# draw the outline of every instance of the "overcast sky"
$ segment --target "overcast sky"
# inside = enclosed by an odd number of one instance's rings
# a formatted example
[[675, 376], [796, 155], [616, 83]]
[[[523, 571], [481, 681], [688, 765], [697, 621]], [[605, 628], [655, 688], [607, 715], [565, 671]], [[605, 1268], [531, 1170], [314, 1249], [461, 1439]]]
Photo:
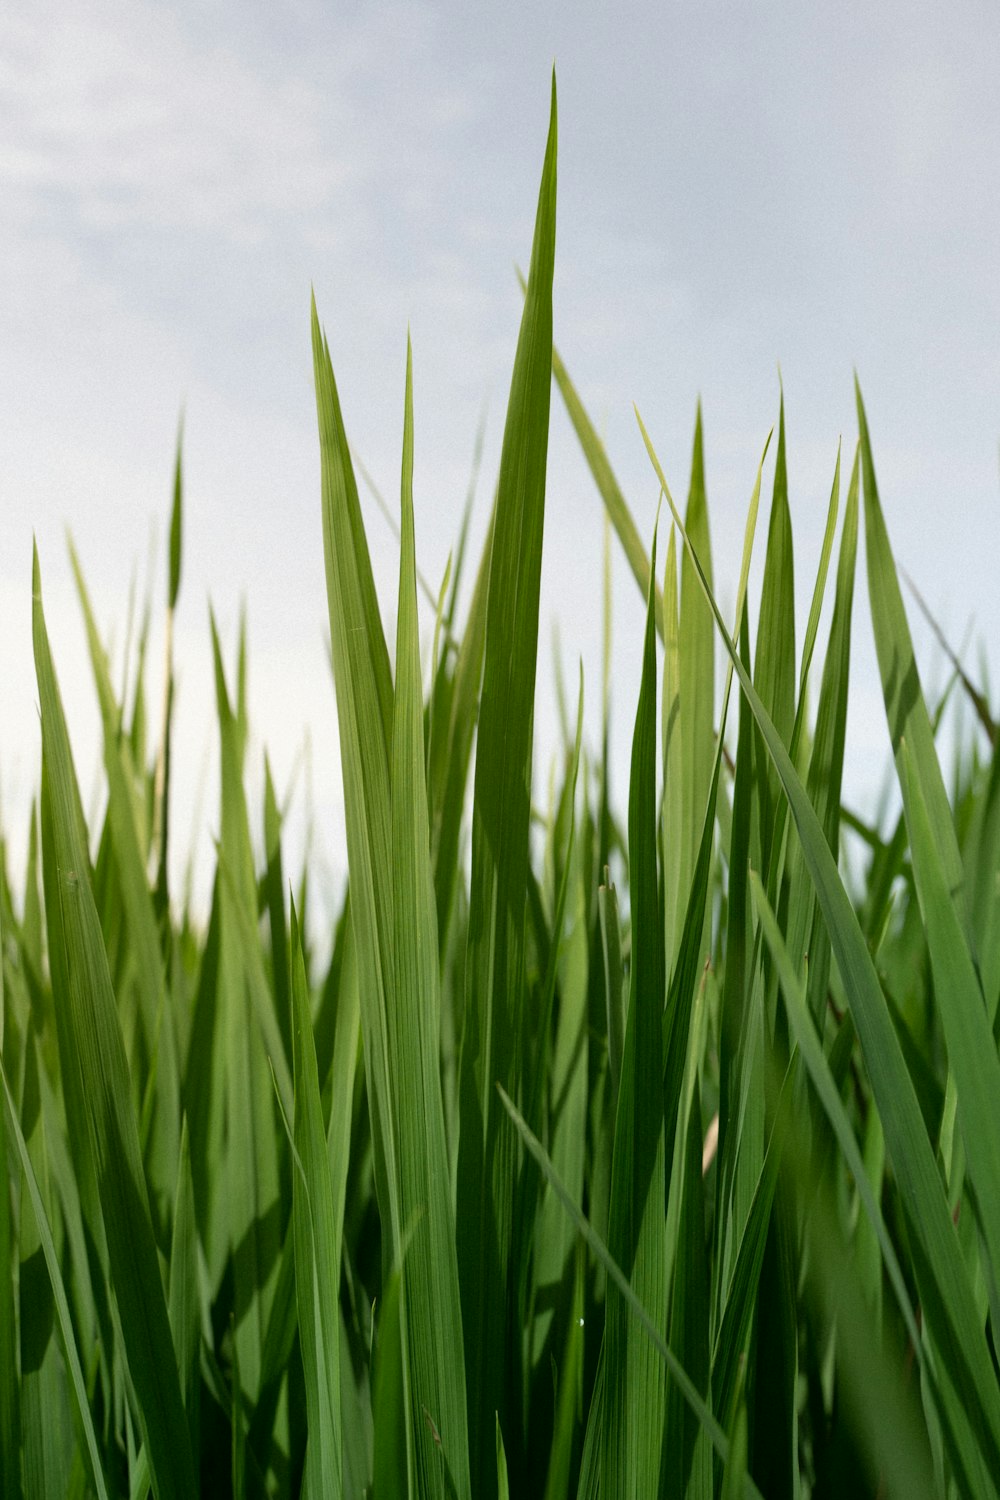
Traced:
[[[98, 783], [97, 713], [64, 539], [72, 529], [104, 631], [123, 643], [130, 576], [144, 583], [155, 543], [155, 604], [159, 612], [175, 430], [182, 402], [186, 413], [185, 563], [177, 636], [179, 691], [174, 855], [180, 868], [197, 819], [197, 787], [205, 778], [200, 847], [218, 827], [207, 600], [215, 605], [231, 664], [241, 599], [249, 621], [253, 787], [265, 743], [283, 790], [309, 732], [317, 862], [328, 898], [344, 876], [343, 825], [335, 708], [323, 643], [326, 618], [308, 310], [312, 283], [328, 333], [350, 437], [386, 494], [398, 503], [406, 328], [412, 326], [415, 378], [417, 547], [424, 573], [439, 581], [460, 520], [479, 415], [488, 410], [477, 544], [497, 463], [521, 302], [513, 266], [527, 263], [555, 59], [560, 97], [555, 339], [597, 424], [647, 542], [658, 497], [631, 412], [638, 402], [677, 493], [685, 493], [695, 404], [703, 397], [712, 537], [721, 596], [731, 602], [752, 475], [784, 381], [798, 592], [804, 610], [815, 566], [839, 436], [854, 445], [853, 368], [863, 380], [889, 531], [898, 555], [971, 663], [998, 638], [998, 434], [1000, 430], [1000, 14], [992, 3], [770, 4], [263, 4], [11, 0], [0, 9], [0, 785], [13, 864], [19, 868], [40, 743], [30, 643], [30, 536], [37, 534], [49, 624], [86, 800]], [[599, 710], [601, 527], [600, 503], [554, 394], [547, 498], [536, 746], [539, 788], [556, 738], [551, 669], [554, 620], [571, 673], [583, 656], [591, 728]], [[847, 793], [871, 801], [888, 749], [860, 572]], [[614, 760], [624, 782], [639, 674], [641, 601], [621, 561], [615, 566]], [[390, 530], [369, 506], [369, 532], [382, 599], [392, 615], [397, 556]], [[942, 679], [924, 630], [915, 629], [930, 676]], [[150, 650], [158, 665], [163, 633], [158, 612]]]

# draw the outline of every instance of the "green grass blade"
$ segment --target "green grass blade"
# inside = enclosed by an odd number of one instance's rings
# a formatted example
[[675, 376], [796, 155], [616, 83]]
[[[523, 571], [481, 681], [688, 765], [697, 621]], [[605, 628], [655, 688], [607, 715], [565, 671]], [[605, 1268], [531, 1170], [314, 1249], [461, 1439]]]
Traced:
[[906, 739], [914, 775], [918, 779], [948, 887], [971, 946], [971, 934], [964, 892], [964, 876], [952, 814], [934, 744], [934, 734], [922, 691], [903, 601], [877, 489], [868, 425], [860, 390], [856, 384], [865, 506], [865, 535], [872, 620], [893, 753], [899, 762], [901, 740]]
[[495, 1100], [494, 1083], [499, 1079], [518, 1092], [522, 1035], [525, 892], [527, 883], [533, 715], [552, 356], [552, 285], [555, 247], [557, 118], [554, 74], [550, 126], [540, 188], [532, 257], [513, 373], [501, 456], [488, 595], [483, 680], [475, 776], [465, 1035], [463, 1043], [458, 1191], [464, 1210], [458, 1221], [458, 1251], [466, 1357], [472, 1490], [485, 1498], [495, 1493], [494, 1417], [500, 1412], [515, 1489], [520, 1486], [520, 1398], [507, 1396], [517, 1377], [516, 1360], [507, 1353], [512, 1333], [509, 1267], [517, 1162], [517, 1138]]
[[[238, 1343], [242, 1393], [251, 1408], [260, 1394], [263, 1346], [280, 1250], [278, 1128], [269, 1062], [262, 1038], [267, 1029], [252, 1024], [255, 1009], [253, 975], [262, 963], [259, 945], [256, 883], [242, 774], [245, 727], [233, 712], [226, 684], [215, 620], [211, 624], [220, 738], [221, 918], [218, 979], [227, 1136], [226, 1164], [229, 1229], [235, 1303], [235, 1337]], [[269, 1051], [280, 1082], [287, 1082], [289, 1069], [279, 1039]], [[268, 995], [264, 1007], [276, 1032], [277, 1026]]]
[[839, 444], [827, 515], [827, 520], [821, 547], [820, 561], [805, 632], [799, 678], [799, 701], [804, 695], [818, 630], [835, 536], [839, 505], [841, 465], [841, 449]]
[[498, 1500], [509, 1500], [509, 1483], [507, 1463], [500, 1423], [497, 1416], [496, 1425], [496, 1460]]
[[662, 809], [662, 861], [664, 892], [665, 952], [668, 981], [674, 969], [680, 944], [687, 894], [684, 878], [683, 840], [685, 791], [681, 728], [681, 683], [678, 586], [675, 528], [671, 525], [667, 554], [663, 594], [664, 650], [662, 701], [663, 802]]
[[40, 576], [36, 552], [33, 579], [33, 636], [42, 720], [43, 750], [51, 779], [53, 821], [71, 1004], [70, 1022], [85, 1088], [85, 1105], [107, 1239], [110, 1267], [128, 1368], [135, 1394], [157, 1500], [192, 1495], [195, 1485], [193, 1461], [152, 1228], [128, 1072], [108, 966], [89, 878], [86, 843], [82, 840], [70, 746], [51, 657], [42, 606]]
[[309, 1436], [306, 1480], [311, 1494], [336, 1499], [342, 1494], [343, 1474], [341, 1421], [339, 1293], [341, 1246], [324, 1129], [304, 963], [296, 918], [293, 906], [291, 944], [295, 1098], [294, 1115], [295, 1171], [293, 1177], [293, 1225], [298, 1323], [304, 1373]]
[[[21, 1478], [20, 1449], [21, 1441], [20, 1398], [17, 1363], [18, 1338], [15, 1317], [13, 1289], [15, 1239], [12, 1208], [12, 1178], [9, 1174], [6, 1121], [6, 1109], [0, 1106], [0, 1493], [12, 1500], [21, 1500]], [[0, 911], [0, 1060], [6, 1025], [6, 1005], [2, 956], [4, 945], [3, 919]]]
[[383, 1264], [387, 1272], [396, 1261], [403, 1227], [398, 1218], [395, 1132], [389, 1092], [386, 993], [391, 981], [391, 937], [389, 748], [392, 728], [393, 686], [358, 498], [328, 345], [312, 302], [312, 337], [321, 458], [323, 535], [332, 653], [337, 701], [353, 923], [357, 955], [368, 1100], [371, 1114], [375, 1183], [384, 1237]]
[[608, 1047], [613, 1113], [616, 1109], [621, 1072], [625, 1024], [625, 995], [617, 898], [614, 885], [602, 884], [599, 889], [598, 898], [605, 983]]
[[[679, 900], [683, 910], [687, 906], [695, 863], [701, 841], [716, 749], [714, 715], [715, 681], [714, 653], [715, 647], [711, 616], [701, 595], [688, 554], [682, 553], [678, 632], [679, 656], [680, 757], [683, 794], [680, 847], [673, 857], [680, 859]], [[713, 577], [704, 468], [702, 416], [700, 402], [697, 410], [686, 517], [687, 533], [709, 581]]]
[[180, 1141], [179, 1076], [176, 1035], [168, 1003], [154, 904], [147, 880], [139, 828], [141, 820], [134, 769], [130, 766], [121, 734], [120, 712], [114, 698], [110, 675], [77, 555], [70, 543], [70, 555], [84, 617], [90, 655], [99, 700], [104, 740], [104, 761], [109, 790], [108, 813], [120, 883], [121, 901], [130, 945], [135, 949], [135, 967], [147, 1054], [151, 1067], [155, 1058], [156, 1080], [155, 1142], [150, 1171], [161, 1209], [168, 1203], [175, 1184]]
[[185, 1119], [182, 1124], [177, 1184], [174, 1199], [174, 1215], [168, 1281], [168, 1308], [179, 1370], [182, 1395], [187, 1413], [193, 1451], [198, 1452], [198, 1406], [200, 1391], [199, 1359], [201, 1322], [201, 1302], [199, 1286], [199, 1254], [191, 1172], [189, 1138]]
[[[629, 804], [629, 866], [632, 919], [630, 990], [614, 1141], [609, 1220], [609, 1252], [629, 1274], [636, 1295], [661, 1334], [667, 1333], [668, 1286], [664, 1213], [666, 1182], [662, 1048], [665, 981], [662, 925], [657, 877], [656, 753], [656, 660], [654, 599], [652, 584], [648, 597], [642, 673], [633, 744]], [[601, 1481], [603, 1494], [653, 1495], [658, 1489], [667, 1383], [663, 1365], [628, 1313], [628, 1307], [613, 1287], [609, 1287], [606, 1307], [604, 1433]]]
[[997, 1130], [997, 1106], [1000, 1099], [1000, 1062], [981, 988], [962, 928], [958, 905], [947, 882], [941, 850], [937, 843], [905, 737], [899, 747], [914, 873], [951, 1072], [955, 1082], [958, 1117], [978, 1221], [985, 1251], [985, 1269], [994, 1329], [1000, 1328], [1000, 1137]]
[[403, 1301], [416, 1443], [416, 1484], [420, 1495], [444, 1495], [446, 1469], [450, 1470], [461, 1500], [470, 1495], [462, 1322], [440, 1077], [441, 1004], [436, 909], [431, 861], [424, 755], [423, 704], [418, 625], [412, 483], [413, 471], [412, 359], [408, 345], [402, 480], [402, 527], [397, 634], [396, 685], [391, 754], [391, 835], [395, 966], [390, 1015], [390, 1081], [399, 1127], [401, 1218], [414, 1227], [402, 1268]]
[[266, 869], [264, 879], [271, 940], [271, 970], [274, 994], [273, 1008], [276, 1013], [284, 1054], [288, 1059], [292, 1056], [290, 982], [289, 975], [288, 940], [285, 918], [285, 884], [283, 870], [281, 840], [282, 822], [272, 778], [269, 760], [265, 754], [264, 824]]
[[[790, 746], [795, 710], [795, 659], [793, 551], [786, 462], [784, 406], [782, 395], [771, 512], [763, 578], [754, 668], [754, 687], [786, 746]], [[777, 776], [765, 755], [759, 764], [757, 800], [763, 870], [770, 869], [772, 839], [780, 793]], [[707, 582], [712, 585], [711, 575], [706, 571]]]
[[[650, 560], [627, 503], [613, 472], [604, 447], [582, 403], [557, 350], [552, 348], [552, 374], [609, 517], [618, 537], [644, 600], [648, 596], [650, 588]], [[657, 630], [663, 636], [663, 603], [659, 587], [655, 584], [656, 600], [655, 606]]]
[[746, 1218], [713, 1351], [712, 1372], [713, 1407], [725, 1419], [734, 1408], [740, 1364], [745, 1358], [757, 1300], [767, 1238], [791, 1109], [795, 1070], [790, 1062], [781, 1090], [769, 1139], [749, 1212]]

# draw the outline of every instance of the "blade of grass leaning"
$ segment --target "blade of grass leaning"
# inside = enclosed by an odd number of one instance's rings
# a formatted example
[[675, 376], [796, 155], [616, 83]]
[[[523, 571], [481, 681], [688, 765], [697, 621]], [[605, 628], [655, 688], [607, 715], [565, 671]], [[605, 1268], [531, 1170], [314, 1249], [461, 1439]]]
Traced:
[[515, 1290], [509, 1278], [518, 1138], [495, 1100], [494, 1085], [498, 1079], [518, 1093], [522, 1039], [524, 936], [539, 596], [552, 359], [552, 286], [555, 244], [557, 121], [555, 79], [553, 74], [550, 126], [540, 188], [533, 247], [502, 446], [491, 559], [473, 809], [472, 864], [466, 982], [466, 1014], [461, 1071], [458, 1197], [464, 1208], [456, 1223], [466, 1361], [472, 1490], [486, 1500], [496, 1492], [494, 1433], [497, 1412], [504, 1429], [513, 1488], [521, 1490], [520, 1396], [517, 1392], [520, 1339], [510, 1315]]
[[967, 1163], [967, 1177], [974, 1192], [974, 1207], [985, 1252], [984, 1267], [994, 1330], [1000, 1328], [1000, 1138], [995, 1117], [1000, 1094], [1000, 1062], [981, 988], [961, 924], [960, 912], [947, 883], [942, 855], [934, 834], [905, 736], [897, 752], [904, 784], [913, 867], [951, 1073], [955, 1080], [958, 1119]]
[[[868, 949], [828, 844], [800, 780], [741, 663], [704, 575], [701, 584], [715, 616], [716, 624], [788, 798], [810, 874], [814, 882], [851, 1007], [911, 1231], [919, 1286], [928, 1324], [954, 1397], [952, 1416], [969, 1471], [975, 1474], [984, 1494], [998, 1493], [991, 1475], [1000, 1471], [1000, 1398], [982, 1327], [977, 1315], [947, 1203], [916, 1098]], [[642, 420], [638, 418], [647, 450], [682, 535], [687, 537]]]
[[195, 1488], [194, 1467], [153, 1233], [136, 1122], [130, 1106], [131, 1088], [108, 966], [90, 884], [86, 843], [82, 842], [70, 746], [52, 662], [42, 606], [40, 574], [36, 550], [33, 567], [33, 637], [42, 721], [43, 752], [51, 779], [52, 810], [71, 1007], [70, 1023], [83, 1078], [90, 1147], [93, 1154], [126, 1362], [136, 1399], [156, 1500], [192, 1495]]
[[[643, 599], [648, 597], [650, 586], [650, 561], [638, 529], [612, 469], [603, 444], [586, 411], [558, 351], [552, 347], [552, 374], [611, 522], [616, 532]], [[663, 637], [663, 600], [657, 583], [655, 609], [657, 632]]]
[[919, 783], [948, 886], [973, 956], [971, 931], [964, 889], [964, 875], [953, 819], [934, 743], [934, 735], [923, 694], [895, 565], [879, 497], [867, 419], [860, 388], [855, 382], [864, 487], [865, 535], [872, 620], [891, 741], [904, 796], [907, 791], [899, 765], [901, 740], [906, 739], [914, 775]]

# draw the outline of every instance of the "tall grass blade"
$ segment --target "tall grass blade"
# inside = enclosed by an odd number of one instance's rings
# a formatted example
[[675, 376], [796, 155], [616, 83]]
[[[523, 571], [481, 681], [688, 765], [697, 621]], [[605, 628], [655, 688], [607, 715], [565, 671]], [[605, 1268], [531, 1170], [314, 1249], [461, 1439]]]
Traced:
[[[662, 1049], [665, 982], [662, 922], [657, 877], [656, 749], [656, 671], [654, 594], [651, 582], [648, 598], [641, 682], [633, 742], [629, 813], [629, 851], [632, 916], [632, 963], [612, 1166], [608, 1246], [611, 1256], [629, 1275], [633, 1289], [661, 1336], [667, 1331], [668, 1288], [664, 1222], [666, 1183]], [[602, 1494], [651, 1495], [658, 1492], [667, 1386], [665, 1369], [613, 1285], [608, 1288], [605, 1331], [604, 1437], [601, 1482]], [[651, 576], [655, 577], [655, 538]]]
[[471, 1475], [474, 1493], [487, 1498], [497, 1492], [494, 1443], [496, 1413], [500, 1413], [515, 1490], [520, 1487], [520, 1404], [510, 1259], [517, 1160], [517, 1136], [495, 1101], [494, 1086], [498, 1079], [517, 1094], [521, 1069], [525, 902], [527, 880], [533, 714], [552, 355], [552, 290], [555, 238], [557, 122], [554, 74], [550, 126], [540, 188], [533, 248], [502, 447], [491, 560], [474, 799], [465, 1032], [462, 1054], [458, 1194], [464, 1209], [457, 1226], [468, 1398]]
[[431, 862], [424, 762], [423, 702], [418, 633], [413, 505], [412, 357], [408, 346], [402, 477], [402, 532], [397, 629], [396, 683], [391, 758], [394, 983], [390, 1011], [390, 1080], [399, 1127], [401, 1209], [403, 1222], [414, 1226], [402, 1267], [402, 1290], [416, 1442], [416, 1487], [420, 1495], [443, 1495], [449, 1469], [461, 1500], [470, 1495], [462, 1320], [440, 1080], [441, 1003], [436, 910]]

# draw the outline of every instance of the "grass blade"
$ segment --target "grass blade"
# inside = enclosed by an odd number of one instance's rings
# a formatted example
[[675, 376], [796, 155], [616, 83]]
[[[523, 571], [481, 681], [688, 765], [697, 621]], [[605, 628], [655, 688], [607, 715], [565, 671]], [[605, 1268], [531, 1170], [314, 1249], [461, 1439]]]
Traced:
[[33, 579], [33, 637], [42, 719], [43, 751], [51, 780], [53, 821], [71, 1004], [70, 1024], [85, 1087], [85, 1107], [107, 1239], [110, 1266], [128, 1368], [135, 1394], [156, 1500], [190, 1496], [195, 1488], [193, 1461], [153, 1233], [126, 1060], [106, 956], [90, 883], [86, 844], [82, 839], [69, 742], [49, 647], [42, 606], [40, 576], [36, 552]]
[[483, 680], [475, 777], [465, 1033], [462, 1061], [458, 1191], [465, 1210], [458, 1220], [458, 1253], [465, 1341], [472, 1488], [485, 1498], [496, 1493], [494, 1438], [497, 1412], [505, 1433], [513, 1488], [520, 1490], [520, 1397], [509, 1395], [512, 1381], [516, 1392], [518, 1360], [510, 1349], [515, 1288], [509, 1274], [516, 1176], [516, 1135], [496, 1104], [493, 1089], [497, 1079], [518, 1092], [522, 1027], [525, 897], [527, 882], [532, 740], [542, 538], [552, 361], [552, 290], [555, 238], [557, 122], [554, 74], [550, 126], [540, 189], [532, 257], [513, 374], [501, 456], [488, 595]]

